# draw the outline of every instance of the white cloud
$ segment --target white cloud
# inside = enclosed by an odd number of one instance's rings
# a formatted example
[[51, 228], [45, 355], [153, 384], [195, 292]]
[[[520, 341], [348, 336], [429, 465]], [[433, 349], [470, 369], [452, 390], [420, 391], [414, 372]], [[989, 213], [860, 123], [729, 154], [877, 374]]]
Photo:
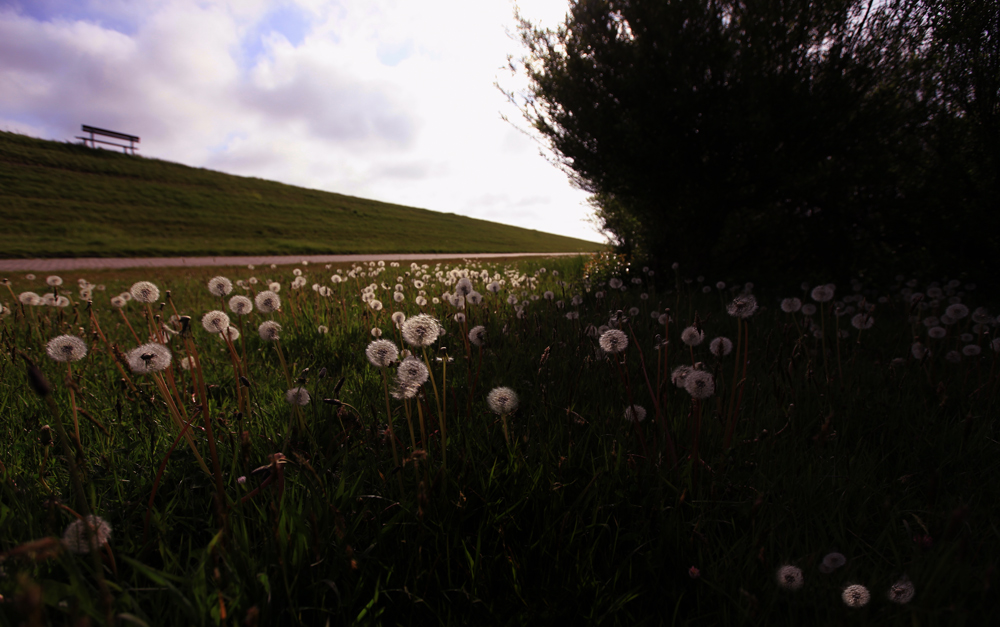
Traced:
[[[518, 122], [519, 114], [492, 84], [503, 72], [507, 53], [519, 51], [504, 29], [513, 28], [512, 7], [506, 0], [478, 1], [344, 0], [340, 2], [267, 2], [163, 0], [143, 4], [147, 11], [131, 14], [127, 27], [108, 26], [101, 17], [113, 3], [91, 0], [92, 16], [68, 15], [68, 9], [45, 16], [9, 11], [0, 13], [0, 123], [33, 129], [40, 136], [69, 140], [82, 122], [142, 135], [142, 154], [229, 172], [503, 222], [589, 239], [601, 239], [588, 224], [584, 193], [571, 188], [564, 175], [538, 155], [538, 145], [501, 119], [501, 112]], [[525, 13], [554, 25], [567, 9], [565, 0], [521, 2]]]

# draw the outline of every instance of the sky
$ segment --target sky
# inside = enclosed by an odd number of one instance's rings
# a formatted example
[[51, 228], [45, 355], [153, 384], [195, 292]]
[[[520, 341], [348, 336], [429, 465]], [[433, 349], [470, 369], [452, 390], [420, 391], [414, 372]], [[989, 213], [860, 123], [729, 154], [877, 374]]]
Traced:
[[[523, 52], [515, 35], [513, 0], [0, 0], [0, 129], [47, 139], [73, 142], [83, 124], [141, 136], [141, 155], [230, 173], [462, 215], [596, 241], [605, 240], [593, 226], [586, 195], [544, 157], [542, 143], [530, 134], [520, 111], [496, 88], [524, 89], [524, 78], [511, 75], [506, 58]], [[522, 15], [543, 26], [556, 27], [567, 13], [569, 0], [518, 0]]]

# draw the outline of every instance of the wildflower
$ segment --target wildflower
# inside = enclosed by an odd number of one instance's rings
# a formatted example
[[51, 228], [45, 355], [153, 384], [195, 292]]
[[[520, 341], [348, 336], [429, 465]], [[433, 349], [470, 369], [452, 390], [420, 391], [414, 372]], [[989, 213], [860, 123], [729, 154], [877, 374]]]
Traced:
[[402, 337], [408, 344], [414, 347], [427, 347], [434, 343], [439, 336], [440, 331], [440, 327], [437, 321], [431, 316], [424, 314], [419, 315], [406, 319], [401, 326]]
[[795, 566], [786, 564], [780, 567], [776, 574], [777, 583], [783, 589], [791, 591], [796, 591], [802, 588], [804, 583], [804, 577], [801, 569]]
[[569, 320], [577, 320], [579, 317], [579, 312], [575, 311], [570, 311], [565, 314], [565, 317]]
[[696, 346], [701, 344], [705, 337], [704, 331], [693, 326], [689, 326], [682, 331], [681, 336], [682, 342], [689, 346]]
[[110, 538], [112, 529], [109, 523], [102, 518], [94, 515], [90, 515], [74, 521], [67, 526], [64, 532], [62, 540], [65, 547], [73, 553], [84, 554], [103, 546], [107, 544]]
[[1000, 338], [996, 338], [991, 341], [990, 345], [994, 352], [1000, 352]]
[[621, 280], [616, 277], [614, 277], [609, 280], [608, 284], [611, 289], [617, 289], [621, 288], [623, 284]]
[[946, 308], [945, 315], [955, 320], [961, 319], [967, 316], [969, 313], [968, 307], [960, 303], [955, 303]]
[[134, 349], [128, 353], [127, 358], [130, 369], [135, 373], [140, 374], [144, 374], [161, 371], [169, 367], [172, 357], [170, 350], [162, 344], [154, 343], [146, 343]]
[[962, 348], [962, 353], [966, 356], [970, 357], [977, 356], [981, 353], [981, 347], [975, 344], [968, 344]]
[[[911, 353], [915, 359], [922, 360], [928, 353], [928, 351], [924, 345], [919, 342], [917, 342], [911, 345]], [[995, 343], [998, 340], [994, 340]]]
[[817, 302], [824, 303], [833, 299], [835, 287], [831, 284], [826, 285], [821, 285], [814, 288], [811, 293], [811, 298]]
[[481, 347], [485, 341], [486, 335], [485, 327], [480, 324], [469, 331], [468, 337], [470, 342], [477, 347]]
[[258, 329], [258, 333], [262, 340], [269, 341], [274, 341], [280, 339], [280, 335], [282, 328], [280, 324], [274, 321], [266, 321], [260, 325]]
[[487, 402], [489, 407], [494, 413], [502, 415], [507, 415], [516, 411], [519, 401], [517, 394], [511, 388], [505, 387], [495, 387], [487, 396]]
[[670, 319], [668, 313], [664, 313], [659, 316], [657, 320], [658, 324], [665, 325], [669, 322]]
[[634, 422], [642, 422], [645, 418], [647, 414], [646, 410], [641, 406], [637, 405], [633, 405], [625, 409], [624, 416], [627, 421]]
[[325, 325], [318, 325], [317, 330], [318, 334], [328, 334], [329, 332], [329, 328]]
[[500, 291], [501, 287], [497, 281], [493, 281], [487, 285], [487, 290], [494, 294], [496, 294]]
[[72, 335], [62, 335], [50, 340], [46, 346], [46, 351], [49, 357], [54, 360], [60, 362], [69, 362], [78, 361], [87, 355], [87, 347], [85, 342], [79, 337]]
[[736, 297], [727, 308], [729, 315], [745, 319], [754, 314], [758, 310], [758, 305], [755, 297], [750, 294], [745, 294]]
[[233, 342], [239, 339], [240, 335], [239, 330], [232, 326], [228, 326], [219, 333], [219, 337], [224, 343], [228, 338], [228, 341]]
[[930, 328], [935, 327], [940, 325], [940, 319], [935, 316], [928, 316], [923, 319], [922, 323], [925, 327]]
[[627, 347], [628, 343], [628, 339], [624, 332], [617, 329], [609, 329], [600, 336], [599, 343], [601, 349], [610, 354], [617, 354], [623, 352]]
[[[281, 284], [278, 282], [270, 282], [268, 285], [268, 290], [272, 291], [275, 293], [279, 293], [281, 289]], [[251, 284], [255, 284], [257, 281], [255, 278], [251, 277]]]
[[37, 294], [33, 292], [22, 292], [18, 297], [19, 302], [25, 305], [36, 306], [41, 304], [41, 297]]
[[230, 310], [237, 315], [245, 315], [251, 312], [253, 308], [253, 303], [247, 296], [237, 295], [230, 298], [228, 305]]
[[687, 377], [693, 370], [690, 366], [682, 365], [673, 370], [671, 374], [671, 382], [678, 387], [685, 387], [685, 381]]
[[125, 300], [127, 302], [132, 300], [133, 298], [131, 292], [127, 291], [123, 292], [119, 295], [119, 296]]
[[928, 336], [933, 339], [940, 339], [944, 337], [947, 333], [946, 329], [940, 326], [929, 328], [928, 332]]
[[709, 349], [712, 354], [718, 357], [726, 356], [731, 353], [733, 346], [732, 341], [725, 337], [717, 337], [712, 340], [709, 346]]
[[197, 364], [193, 357], [188, 356], [181, 359], [180, 365], [183, 370], [189, 370], [193, 366]]
[[376, 327], [371, 328], [371, 335], [376, 338], [380, 338], [382, 334], [382, 330]]
[[55, 298], [51, 304], [58, 307], [67, 307], [71, 304], [69, 299], [65, 296], [59, 296]]
[[863, 330], [871, 328], [874, 322], [873, 317], [868, 313], [859, 313], [851, 318], [851, 323], [856, 329]]
[[131, 287], [130, 292], [133, 298], [139, 302], [148, 303], [156, 302], [160, 296], [160, 292], [156, 285], [147, 281], [138, 281]]
[[810, 303], [811, 304], [804, 304], [801, 309], [802, 314], [806, 316], [811, 316], [815, 314], [817, 310], [816, 306]]
[[784, 312], [789, 313], [793, 313], [799, 311], [802, 307], [802, 303], [800, 299], [792, 297], [794, 298], [785, 298], [781, 303], [781, 308]]
[[961, 354], [957, 351], [953, 350], [949, 351], [945, 354], [945, 360], [951, 363], [956, 364], [961, 362]]
[[209, 312], [202, 317], [201, 321], [204, 328], [210, 333], [220, 333], [229, 326], [230, 322], [229, 318], [224, 312], [217, 310]]
[[455, 292], [464, 297], [473, 291], [473, 286], [471, 280], [466, 277], [463, 277], [457, 282]]
[[475, 291], [473, 291], [466, 295], [465, 298], [467, 303], [474, 305], [478, 305], [482, 303], [483, 297], [481, 294]]
[[819, 567], [819, 570], [824, 573], [830, 573], [839, 568], [845, 565], [847, 561], [845, 556], [837, 552], [831, 552], [824, 557]]
[[370, 343], [366, 350], [366, 356], [368, 360], [373, 366], [381, 368], [387, 367], [396, 361], [399, 355], [398, 349], [392, 341], [379, 339]]
[[400, 303], [404, 301], [405, 299], [405, 295], [401, 292], [395, 292], [393, 295], [393, 299], [396, 303]]
[[397, 386], [400, 388], [412, 389], [414, 393], [406, 397], [411, 398], [415, 393], [416, 389], [423, 385], [427, 381], [429, 376], [429, 372], [425, 364], [419, 359], [413, 356], [407, 356], [400, 364], [397, 373]]
[[36, 276], [33, 274], [30, 273], [25, 275], [25, 279], [30, 281], [35, 280]]
[[377, 312], [382, 310], [383, 306], [382, 302], [376, 299], [373, 299], [368, 302], [369, 307], [373, 310]]
[[543, 298], [547, 300], [553, 300], [555, 296], [554, 292], [548, 290], [543, 293]]
[[705, 399], [714, 394], [715, 389], [714, 384], [714, 378], [709, 372], [700, 370], [693, 370], [685, 376], [684, 386], [693, 399]]
[[865, 606], [870, 600], [870, 593], [866, 587], [860, 584], [853, 584], [844, 589], [841, 596], [844, 603], [848, 606], [854, 608], [859, 608]]
[[280, 297], [272, 290], [265, 290], [258, 293], [255, 298], [255, 303], [258, 309], [263, 313], [270, 313], [279, 309], [281, 305]]
[[60, 276], [52, 275], [46, 278], [46, 283], [50, 286], [54, 287], [59, 286], [63, 284], [63, 280]]
[[293, 405], [302, 406], [309, 404], [310, 400], [310, 396], [307, 390], [302, 387], [296, 387], [286, 391], [285, 398], [288, 403]]
[[887, 597], [890, 602], [901, 604], [905, 604], [911, 601], [915, 594], [915, 590], [914, 585], [910, 582], [908, 578], [904, 577], [890, 586]]
[[221, 276], [217, 276], [209, 280], [208, 285], [208, 290], [215, 296], [223, 297], [229, 294], [233, 288], [232, 282], [228, 278]]
[[400, 328], [400, 326], [406, 319], [405, 313], [397, 311], [392, 314], [391, 318], [392, 322], [396, 325], [397, 328]]

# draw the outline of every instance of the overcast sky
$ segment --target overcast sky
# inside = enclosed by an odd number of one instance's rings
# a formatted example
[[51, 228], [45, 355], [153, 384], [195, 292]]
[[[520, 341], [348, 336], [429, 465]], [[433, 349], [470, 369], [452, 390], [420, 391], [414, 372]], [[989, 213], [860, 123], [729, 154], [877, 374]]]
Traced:
[[[494, 85], [519, 86], [506, 67], [507, 54], [521, 54], [515, 39], [512, 0], [0, 0], [0, 128], [47, 139], [72, 140], [83, 123], [141, 136], [140, 154], [220, 171], [464, 215], [597, 241], [604, 240], [588, 222], [587, 194], [572, 187], [564, 175], [539, 154], [540, 145], [500, 117], [504, 114], [521, 129], [526, 126], [518, 111]], [[534, 21], [553, 27], [563, 20], [569, 0], [519, 0], [521, 12]]]

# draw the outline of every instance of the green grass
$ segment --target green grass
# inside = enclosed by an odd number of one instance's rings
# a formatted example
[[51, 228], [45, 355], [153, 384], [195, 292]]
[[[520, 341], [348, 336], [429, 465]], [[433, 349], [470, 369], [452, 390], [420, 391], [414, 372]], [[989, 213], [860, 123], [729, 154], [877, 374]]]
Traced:
[[0, 256], [7, 258], [286, 254], [579, 252], [600, 250], [600, 244], [466, 217], [291, 186], [254, 178], [240, 177], [173, 163], [0, 132]]
[[[994, 317], [975, 330], [969, 316], [948, 325], [945, 338], [931, 340], [918, 318], [941, 314], [948, 301], [918, 311], [896, 286], [838, 287], [837, 297], [861, 295], [876, 304], [874, 327], [859, 334], [830, 304], [810, 318], [781, 312], [780, 297], [804, 292], [758, 285], [761, 309], [748, 320], [748, 370], [740, 394], [742, 356], [709, 354], [709, 340], [720, 335], [735, 339], [738, 322], [725, 311], [735, 292], [642, 275], [623, 276], [627, 290], [610, 290], [592, 263], [566, 258], [466, 267], [506, 277], [504, 288], [493, 296], [479, 274], [473, 281], [485, 302], [467, 307], [464, 328], [449, 303], [418, 305], [408, 265], [334, 284], [332, 267], [302, 266], [306, 287], [292, 290], [290, 268], [227, 269], [230, 280], [280, 281], [281, 312], [246, 316], [237, 361], [250, 383], [241, 407], [229, 351], [198, 322], [221, 303], [204, 289], [216, 269], [136, 270], [82, 274], [108, 289], [94, 292], [94, 313], [109, 343], [100, 341], [70, 272], [62, 289], [77, 303], [67, 307], [18, 307], [0, 320], [0, 595], [0, 622], [105, 619], [98, 571], [111, 595], [111, 614], [127, 614], [147, 624], [329, 624], [876, 625], [989, 625], [1000, 555], [997, 400], [1000, 368], [990, 342], [997, 326]], [[203, 406], [212, 418], [227, 516], [223, 525], [215, 513], [216, 485], [183, 441], [170, 453], [178, 432], [152, 376], [119, 372], [110, 344], [127, 352], [137, 343], [108, 298], [140, 279], [153, 280], [164, 293], [155, 315], [188, 314], [207, 388], [202, 392], [178, 361], [190, 351], [179, 335], [170, 335], [177, 403], [192, 415]], [[393, 462], [381, 373], [364, 358], [373, 327], [400, 344], [390, 314], [433, 314], [448, 331], [427, 352], [435, 380], [422, 386], [426, 441], [415, 424], [417, 447], [428, 455], [416, 465], [406, 415], [417, 421], [416, 401], [389, 400], [402, 469]], [[107, 427], [107, 436], [81, 416], [83, 495], [75, 494], [56, 419], [73, 429], [65, 366], [46, 357], [45, 342], [65, 332], [85, 338], [90, 353], [73, 365], [74, 402]], [[111, 542], [97, 557], [63, 552], [57, 542], [82, 500], [114, 527]], [[698, 451], [704, 464], [693, 474], [695, 410], [690, 394], [670, 383], [667, 373], [694, 360], [715, 377], [715, 393], [703, 403]], [[288, 387], [275, 344], [259, 339], [256, 325], [272, 317], [283, 326], [281, 353], [313, 399], [298, 415], [283, 399]], [[587, 327], [605, 325], [616, 311], [626, 311], [629, 346], [618, 358], [602, 353]], [[507, 440], [485, 397], [494, 386], [510, 386], [520, 397]], [[24, 355], [37, 363], [53, 388], [56, 414], [29, 388]], [[428, 267], [427, 299], [455, 289], [446, 265]], [[784, 563], [801, 567], [806, 583], [796, 593], [779, 588], [774, 574]], [[873, 598], [867, 607], [851, 610], [839, 598], [850, 583], [867, 585]], [[906, 606], [888, 602], [885, 591], [905, 574], [917, 594]], [[284, 454], [283, 491], [264, 483], [272, 454]], [[147, 338], [145, 311], [133, 300], [124, 309], [133, 328]], [[825, 553], [845, 554], [848, 564], [829, 575], [816, 570]], [[697, 320], [707, 336], [691, 349], [680, 341], [681, 330]], [[474, 323], [487, 328], [482, 355], [462, 339]], [[622, 418], [630, 402], [645, 406], [649, 416], [637, 428]], [[17, 278], [12, 290], [44, 292], [44, 278]], [[377, 313], [361, 300], [361, 289], [372, 284], [385, 309]], [[732, 447], [722, 446], [735, 399], [741, 399]], [[945, 355], [970, 343], [983, 349], [952, 364]], [[915, 336], [934, 352], [923, 361], [910, 354]], [[196, 430], [197, 449], [211, 468], [207, 434]], [[973, 310], [991, 297], [971, 292], [958, 296]], [[667, 329], [650, 315], [669, 308], [673, 319]], [[446, 403], [447, 444], [442, 441], [440, 403]], [[672, 465], [665, 435], [673, 437], [677, 463]], [[398, 276], [405, 301], [392, 302]], [[520, 316], [507, 297], [527, 302]], [[313, 282], [332, 290], [328, 296], [308, 288]], [[826, 326], [826, 342], [807, 329]]]

